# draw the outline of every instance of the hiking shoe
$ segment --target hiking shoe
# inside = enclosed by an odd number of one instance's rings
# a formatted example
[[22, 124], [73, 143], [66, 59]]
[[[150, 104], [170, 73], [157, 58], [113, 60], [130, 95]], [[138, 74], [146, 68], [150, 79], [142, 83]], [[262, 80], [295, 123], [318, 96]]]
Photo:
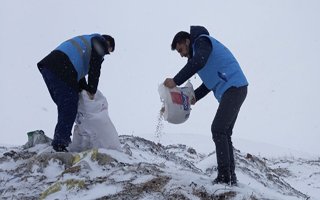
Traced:
[[53, 145], [53, 149], [57, 152], [68, 152], [68, 151], [65, 145], [59, 144], [57, 145]]

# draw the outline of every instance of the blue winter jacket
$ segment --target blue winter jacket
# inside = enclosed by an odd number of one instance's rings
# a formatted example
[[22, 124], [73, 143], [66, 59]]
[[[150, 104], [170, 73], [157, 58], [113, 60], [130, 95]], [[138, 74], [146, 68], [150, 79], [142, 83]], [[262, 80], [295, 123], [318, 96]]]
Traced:
[[[95, 94], [98, 86], [101, 69], [102, 62], [104, 61], [104, 55], [108, 53], [107, 46], [104, 38], [99, 34], [95, 34], [87, 36], [85, 34], [83, 37], [86, 43], [80, 41], [82, 37], [78, 35], [74, 41], [75, 45], [71, 44], [72, 39], [59, 46], [60, 50], [56, 49], [52, 51], [40, 61], [37, 64], [39, 70], [42, 71], [42, 69], [47, 68], [63, 81], [69, 86], [77, 91], [81, 91], [83, 89], [91, 93], [91, 94]], [[102, 48], [103, 52], [101, 51], [98, 52], [96, 46]], [[85, 45], [87, 42], [91, 44], [90, 48]], [[77, 48], [78, 45], [79, 49], [84, 48], [84, 51], [79, 51]], [[88, 76], [81, 78], [81, 77], [88, 72]], [[92, 39], [88, 42], [88, 38]], [[97, 35], [93, 37], [93, 35]], [[87, 71], [89, 67], [89, 71]]]
[[89, 64], [91, 56], [92, 46], [91, 42], [91, 38], [97, 36], [101, 36], [98, 34], [90, 34], [92, 35], [87, 35], [77, 36], [60, 44], [55, 50], [57, 50], [61, 51], [67, 55], [69, 59], [72, 63], [77, 72], [77, 79], [78, 81], [87, 75], [89, 70]]
[[[202, 69], [197, 72], [200, 77], [205, 85], [208, 89], [212, 90], [217, 100], [220, 102], [222, 96], [227, 89], [233, 86], [238, 87], [248, 85], [247, 79], [241, 69], [239, 64], [228, 48], [227, 48], [217, 40], [212, 37], [208, 35], [200, 35], [196, 40], [201, 37], [206, 37], [210, 39], [213, 49], [205, 65]], [[195, 50], [193, 53], [196, 54]]]
[[209, 35], [207, 29], [201, 26], [191, 26], [190, 31], [190, 40], [189, 53], [191, 56], [188, 60], [187, 64], [179, 71], [173, 79], [177, 85], [180, 85], [197, 73], [204, 83], [195, 90], [195, 94], [197, 101], [202, 98], [212, 90], [219, 103], [222, 96], [227, 89], [233, 86], [236, 87], [246, 86], [248, 83], [237, 61], [230, 51], [221, 43]]

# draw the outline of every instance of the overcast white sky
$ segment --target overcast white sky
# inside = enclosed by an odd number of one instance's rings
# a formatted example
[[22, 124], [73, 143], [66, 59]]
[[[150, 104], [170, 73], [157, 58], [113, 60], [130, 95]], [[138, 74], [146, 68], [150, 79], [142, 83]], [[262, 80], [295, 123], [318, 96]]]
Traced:
[[[77, 0], [67, 1], [61, 0], [51, 1], [29, 0], [3, 0], [0, 7], [0, 67], [2, 74], [0, 81], [1, 98], [0, 103], [0, 143], [11, 144], [24, 144], [27, 139], [26, 132], [41, 128], [52, 138], [57, 116], [55, 106], [50, 97], [44, 82], [35, 64], [63, 41], [77, 35], [97, 32], [112, 35], [116, 40], [116, 48], [114, 53], [106, 57], [102, 71], [99, 88], [108, 99], [110, 116], [120, 134], [130, 134], [152, 138], [155, 134], [158, 112], [161, 106], [157, 90], [158, 86], [165, 78], [174, 76], [184, 65], [186, 61], [177, 54], [169, 49], [174, 34], [182, 30], [188, 31], [190, 25], [204, 25], [211, 34], [227, 46], [235, 55], [242, 67], [250, 83], [248, 95], [239, 116], [234, 132], [234, 137], [258, 142], [262, 142], [308, 152], [320, 153], [320, 132], [319, 117], [320, 108], [319, 79], [320, 36], [319, 19], [320, 1], [311, 1], [293, 0], [245, 1], [184, 1], [180, 0], [174, 1], [167, 0], [157, 1], [140, 0], [134, 1], [91, 1]], [[210, 127], [218, 105], [213, 95], [209, 95], [193, 108], [190, 119], [185, 123], [180, 125], [164, 124], [163, 137], [168, 137], [172, 134], [198, 135], [211, 141]], [[195, 87], [201, 83], [197, 75], [191, 79]], [[194, 147], [202, 145], [194, 143]]]

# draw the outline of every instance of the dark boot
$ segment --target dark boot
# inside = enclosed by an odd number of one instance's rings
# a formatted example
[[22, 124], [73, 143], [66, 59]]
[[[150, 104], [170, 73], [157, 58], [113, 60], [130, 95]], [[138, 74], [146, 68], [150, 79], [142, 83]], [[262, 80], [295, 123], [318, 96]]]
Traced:
[[53, 149], [57, 152], [68, 152], [68, 151], [65, 145], [57, 144], [59, 145], [53, 145]]
[[[238, 181], [237, 182], [237, 177], [235, 173], [235, 165], [234, 154], [234, 150], [231, 139], [231, 135], [228, 139], [229, 149], [230, 165], [230, 175], [231, 179], [230, 181], [231, 185], [236, 186]], [[230, 136], [232, 133], [233, 132], [230, 132]]]
[[230, 184], [230, 177], [227, 175], [219, 175], [213, 180], [213, 184]]
[[230, 180], [231, 185], [233, 186], [237, 186], [237, 181], [238, 183], [237, 177], [234, 171], [231, 171], [230, 176], [231, 179]]
[[[235, 171], [235, 163], [233, 154], [233, 150], [232, 153], [230, 153], [230, 159], [231, 157], [230, 162], [231, 160], [230, 165], [230, 175], [231, 179], [230, 181], [231, 185], [236, 186], [237, 186], [237, 181], [238, 183], [237, 177]], [[233, 147], [231, 147], [232, 151], [233, 149]]]
[[230, 173], [230, 169], [218, 169], [218, 176], [214, 179], [213, 184], [230, 184], [230, 177], [231, 179]]

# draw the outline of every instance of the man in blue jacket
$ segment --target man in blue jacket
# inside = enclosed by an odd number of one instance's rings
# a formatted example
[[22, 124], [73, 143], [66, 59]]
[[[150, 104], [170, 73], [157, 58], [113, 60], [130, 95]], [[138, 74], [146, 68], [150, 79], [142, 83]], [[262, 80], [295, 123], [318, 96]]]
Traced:
[[171, 49], [176, 51], [183, 57], [188, 57], [188, 62], [174, 78], [168, 78], [164, 80], [164, 85], [170, 88], [180, 85], [197, 73], [203, 82], [195, 91], [195, 98], [192, 103], [196, 103], [211, 91], [219, 102], [219, 106], [211, 126], [212, 137], [215, 143], [218, 168], [218, 174], [213, 183], [224, 183], [233, 185], [237, 185], [237, 178], [235, 172], [235, 164], [231, 137], [234, 125], [236, 121], [240, 108], [246, 97], [247, 93], [247, 88], [248, 82], [237, 61], [230, 51], [222, 44], [217, 40], [209, 35], [207, 29], [201, 26], [191, 26], [190, 33], [182, 31], [176, 34], [171, 45]]
[[[115, 45], [114, 38], [108, 35], [92, 34], [90, 35], [83, 35], [72, 38], [62, 43], [48, 55], [37, 64], [46, 84], [52, 99], [57, 106], [58, 114], [58, 121], [55, 128], [54, 137], [52, 143], [53, 149], [58, 152], [67, 152], [67, 148], [70, 142], [71, 131], [76, 117], [79, 97], [78, 96], [79, 92], [84, 89], [92, 100], [97, 90], [100, 74], [101, 65], [104, 60], [104, 56], [114, 51]], [[88, 83], [85, 77], [87, 75]]]

